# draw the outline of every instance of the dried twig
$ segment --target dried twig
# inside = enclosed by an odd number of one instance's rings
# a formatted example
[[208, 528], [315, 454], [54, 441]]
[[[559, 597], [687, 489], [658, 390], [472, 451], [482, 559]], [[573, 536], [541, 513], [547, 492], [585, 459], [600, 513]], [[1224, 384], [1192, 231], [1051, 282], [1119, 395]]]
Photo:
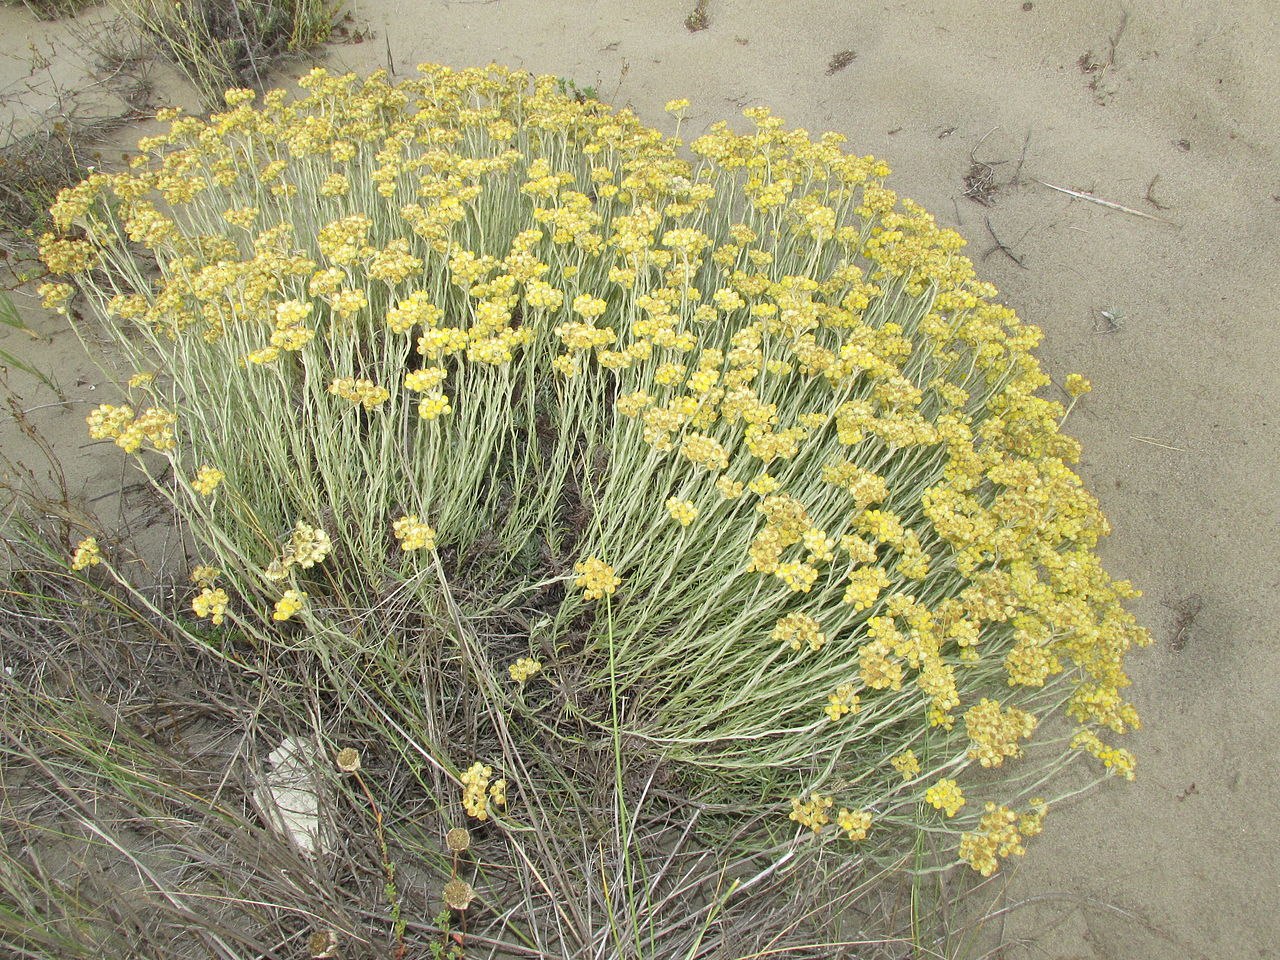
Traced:
[[1164, 449], [1176, 452], [1186, 452], [1185, 448], [1170, 445], [1153, 438], [1140, 436], [1130, 436], [1130, 439], [1140, 442], [1146, 443]]
[[1036, 182], [1050, 189], [1112, 209], [1150, 220], [1167, 224], [1173, 226], [1179, 226], [1174, 221], [1129, 207], [1118, 203], [1101, 198], [1089, 193], [1074, 190], [1049, 183], [1036, 179]]
[[1162, 211], [1169, 209], [1169, 207], [1161, 203], [1154, 198], [1153, 193], [1154, 188], [1160, 179], [1160, 175], [1156, 174], [1151, 180], [1147, 188], [1144, 199], [1156, 209]]
[[996, 245], [984, 256], [988, 256], [997, 250], [1003, 253], [1016, 264], [1023, 269], [1027, 269], [1025, 262], [1014, 253], [998, 236], [995, 232], [989, 217], [986, 217], [985, 222], [988, 231]]
[[1028, 151], [1031, 134], [1031, 129], [1028, 128], [1020, 156], [1013, 175], [1008, 184], [1016, 187], [1022, 185], [1021, 173], [1026, 157]]

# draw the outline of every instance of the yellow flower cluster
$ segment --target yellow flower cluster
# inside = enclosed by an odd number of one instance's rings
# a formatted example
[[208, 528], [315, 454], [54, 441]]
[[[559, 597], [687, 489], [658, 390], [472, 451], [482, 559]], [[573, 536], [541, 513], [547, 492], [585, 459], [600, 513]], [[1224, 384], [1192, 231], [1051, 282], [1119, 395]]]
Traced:
[[205, 465], [200, 467], [191, 482], [192, 488], [198, 493], [204, 496], [211, 496], [225, 478], [224, 472], [216, 468]]
[[1065, 382], [1065, 389], [1069, 396], [1075, 399], [1091, 391], [1092, 386], [1088, 379], [1077, 373], [1072, 373], [1067, 376]]
[[959, 857], [983, 876], [990, 876], [999, 868], [999, 858], [1024, 855], [1025, 851], [1022, 841], [1025, 837], [1035, 836], [1041, 832], [1043, 819], [1048, 809], [1042, 800], [1034, 799], [1031, 803], [1032, 810], [1022, 816], [1007, 807], [988, 802], [977, 831], [963, 834], [959, 850]]
[[224, 621], [226, 612], [229, 602], [229, 597], [224, 589], [206, 587], [193, 599], [192, 610], [197, 616], [211, 619], [214, 625], [221, 625]]
[[176, 445], [173, 427], [177, 420], [177, 416], [160, 408], [149, 408], [136, 417], [131, 407], [102, 404], [87, 417], [90, 437], [95, 440], [111, 439], [127, 453], [133, 453], [140, 449], [144, 443], [152, 449], [162, 452], [172, 450]]
[[598, 600], [615, 593], [616, 589], [623, 582], [615, 574], [613, 568], [596, 557], [589, 557], [575, 563], [574, 570], [578, 575], [575, 580], [575, 586], [583, 589], [585, 598], [589, 600]]
[[424, 397], [419, 401], [417, 409], [418, 414], [421, 419], [430, 421], [446, 415], [452, 412], [452, 407], [448, 398], [442, 392], [433, 392]]
[[295, 526], [279, 557], [274, 559], [265, 572], [266, 579], [274, 581], [284, 580], [290, 568], [308, 569], [319, 563], [323, 562], [332, 550], [332, 541], [324, 530], [300, 520]]
[[395, 538], [399, 541], [402, 551], [409, 552], [420, 550], [434, 550], [436, 545], [436, 533], [430, 526], [420, 520], [417, 514], [413, 514], [400, 517], [394, 521], [392, 527]]
[[729, 452], [720, 442], [708, 435], [696, 433], [688, 433], [682, 441], [680, 448], [681, 455], [691, 462], [708, 470], [723, 470], [729, 465]]
[[1018, 827], [1019, 816], [1012, 809], [988, 802], [977, 831], [963, 834], [959, 849], [959, 857], [984, 877], [991, 876], [999, 867], [999, 858], [1024, 855], [1025, 851]]
[[666, 508], [671, 517], [682, 526], [687, 527], [695, 520], [699, 512], [697, 507], [692, 501], [671, 496], [666, 503]]
[[835, 805], [833, 797], [814, 793], [805, 799], [793, 798], [791, 802], [793, 806], [788, 818], [816, 833], [820, 832], [823, 826], [831, 822], [828, 811]]
[[848, 839], [855, 842], [865, 839], [869, 833], [873, 820], [872, 814], [867, 811], [851, 811], [842, 807], [837, 814], [836, 822], [838, 827], [845, 832]]
[[323, 561], [331, 551], [332, 545], [330, 538], [323, 530], [299, 521], [286, 549], [286, 564], [291, 563], [305, 569]]
[[849, 714], [856, 714], [860, 708], [860, 698], [856, 691], [856, 687], [853, 683], [840, 684], [833, 693], [828, 696], [828, 702], [824, 710], [829, 720], [837, 721]]
[[1090, 730], [1081, 730], [1071, 740], [1071, 748], [1083, 750], [1100, 760], [1107, 771], [1128, 780], [1134, 780], [1136, 761], [1131, 751], [1107, 745], [1097, 734]]
[[44, 308], [55, 310], [58, 314], [66, 315], [67, 311], [66, 305], [75, 292], [75, 288], [69, 283], [50, 283], [46, 282], [37, 286], [37, 292], [41, 298], [41, 304]]
[[788, 644], [793, 651], [800, 651], [806, 644], [810, 650], [815, 652], [821, 649], [826, 642], [826, 636], [821, 630], [818, 621], [808, 615], [800, 613], [792, 613], [784, 616], [777, 621], [772, 634], [774, 640]]
[[507, 783], [503, 778], [490, 782], [494, 772], [491, 767], [475, 761], [460, 777], [463, 788], [463, 803], [466, 813], [477, 820], [486, 821], [490, 814], [490, 806], [505, 806], [507, 799], [506, 793]]
[[954, 817], [965, 803], [963, 792], [955, 779], [943, 778], [929, 788], [925, 793], [924, 800], [936, 809], [943, 811], [948, 818]]
[[275, 621], [287, 621], [303, 609], [307, 596], [306, 592], [295, 589], [287, 589], [275, 605], [272, 616]]
[[80, 571], [101, 563], [103, 559], [97, 539], [91, 536], [80, 540], [73, 554], [71, 565], [73, 570]]
[[745, 487], [741, 481], [737, 481], [727, 477], [722, 476], [716, 480], [716, 488], [723, 497], [727, 500], [733, 500], [737, 499], [743, 495]]
[[985, 767], [1000, 767], [1006, 758], [1020, 756], [1021, 750], [1018, 740], [1030, 737], [1037, 725], [1035, 717], [1016, 707], [1010, 707], [1002, 711], [999, 701], [984, 698], [965, 713], [965, 725], [971, 744], [968, 755]]
[[215, 566], [202, 564], [194, 567], [190, 574], [190, 582], [203, 587], [211, 587], [216, 581], [221, 574], [221, 570]]
[[508, 669], [511, 679], [522, 685], [542, 670], [542, 664], [535, 659], [523, 656], [510, 665]]
[[913, 750], [909, 749], [891, 758], [890, 763], [892, 767], [900, 773], [904, 781], [910, 781], [919, 775], [921, 771], [921, 765]]
[[328, 386], [328, 392], [352, 403], [363, 406], [367, 410], [374, 409], [390, 399], [389, 391], [367, 379], [357, 378], [337, 378]]
[[405, 375], [404, 385], [407, 389], [419, 392], [426, 392], [436, 390], [445, 380], [447, 373], [443, 368], [431, 367], [411, 371]]

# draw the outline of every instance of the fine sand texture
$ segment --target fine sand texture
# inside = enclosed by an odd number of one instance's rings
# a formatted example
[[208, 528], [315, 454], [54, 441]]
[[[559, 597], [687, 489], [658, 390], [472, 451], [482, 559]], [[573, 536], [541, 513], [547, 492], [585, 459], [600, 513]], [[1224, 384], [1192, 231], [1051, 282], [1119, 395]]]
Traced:
[[[1158, 642], [1131, 658], [1132, 691], [1145, 727], [1124, 743], [1140, 757], [1137, 783], [1112, 782], [1054, 810], [1024, 859], [1004, 867], [1004, 888], [980, 937], [1004, 960], [1249, 960], [1280, 955], [1280, 869], [1277, 865], [1280, 661], [1280, 458], [1277, 454], [1280, 270], [1280, 8], [1274, 0], [967, 0], [836, 3], [831, 0], [677, 0], [553, 3], [542, 0], [365, 0], [354, 7], [346, 41], [321, 52], [321, 62], [362, 72], [385, 66], [401, 77], [425, 60], [463, 67], [492, 61], [567, 78], [668, 131], [665, 101], [688, 96], [687, 139], [749, 106], [769, 105], [791, 125], [846, 134], [849, 150], [881, 156], [895, 171], [890, 184], [969, 238], [968, 253], [1024, 319], [1044, 328], [1040, 358], [1058, 386], [1069, 372], [1082, 372], [1094, 382], [1066, 426], [1085, 446], [1081, 470], [1115, 528], [1102, 550], [1110, 571], [1145, 591], [1133, 609]], [[83, 415], [105, 389], [57, 319], [34, 309], [23, 314], [48, 343], [6, 332], [0, 346], [56, 368], [71, 401], [29, 414], [66, 455], [73, 486], [96, 496], [120, 481], [119, 469], [85, 457]], [[32, 44], [70, 58], [77, 43], [66, 24], [39, 24], [23, 11], [0, 7], [0, 79], [9, 93], [21, 87]], [[190, 90], [160, 70], [154, 103], [194, 103]], [[124, 145], [145, 131], [135, 123], [114, 136]], [[0, 441], [17, 445], [23, 437], [6, 423]], [[31, 74], [25, 104], [44, 96]], [[49, 398], [32, 383], [33, 407]]]

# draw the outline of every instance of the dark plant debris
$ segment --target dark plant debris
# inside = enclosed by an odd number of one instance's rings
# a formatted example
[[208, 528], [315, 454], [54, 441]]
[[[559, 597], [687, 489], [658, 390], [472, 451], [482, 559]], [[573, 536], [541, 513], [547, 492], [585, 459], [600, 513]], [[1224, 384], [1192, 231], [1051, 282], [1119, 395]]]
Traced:
[[685, 26], [691, 32], [697, 32], [706, 29], [712, 24], [707, 10], [710, 0], [697, 0], [695, 7], [685, 20]]
[[857, 55], [856, 51], [850, 50], [843, 50], [833, 55], [830, 59], [826, 73], [830, 76], [844, 69], [848, 66], [856, 59]]
[[1091, 77], [1088, 87], [1093, 93], [1095, 102], [1103, 107], [1108, 103], [1116, 91], [1103, 85], [1107, 74], [1116, 64], [1116, 52], [1121, 39], [1127, 28], [1128, 22], [1128, 13], [1122, 9], [1119, 25], [1108, 41], [1108, 47], [1105, 57], [1092, 50], [1087, 51], [1078, 58], [1077, 63], [1082, 73]]
[[971, 166], [963, 178], [965, 197], [981, 205], [989, 207], [994, 205], [996, 196], [1001, 189], [1010, 186], [1018, 186], [1022, 184], [1021, 172], [1025, 161], [1030, 140], [1030, 130], [1027, 134], [1016, 166], [1012, 175], [1008, 180], [1001, 182], [996, 175], [996, 167], [1005, 164], [1008, 160], [987, 160], [978, 158], [978, 152], [992, 131], [988, 131], [978, 142], [970, 153]]
[[1198, 594], [1192, 594], [1170, 605], [1176, 614], [1173, 626], [1173, 637], [1170, 643], [1171, 649], [1175, 652], [1181, 652], [1186, 646], [1189, 639], [1188, 632], [1202, 611], [1204, 604], [1203, 598]]
[[963, 180], [965, 188], [964, 196], [969, 199], [984, 206], [992, 206], [994, 202], [994, 197], [999, 188], [995, 175], [995, 164], [983, 161], [974, 161]]

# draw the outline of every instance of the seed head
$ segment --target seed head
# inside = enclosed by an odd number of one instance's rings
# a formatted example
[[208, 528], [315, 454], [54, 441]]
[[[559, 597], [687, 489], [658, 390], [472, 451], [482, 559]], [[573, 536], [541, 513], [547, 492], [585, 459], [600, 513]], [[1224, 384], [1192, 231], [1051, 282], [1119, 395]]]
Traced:
[[449, 850], [456, 853], [465, 851], [469, 848], [471, 840], [471, 836], [468, 830], [464, 828], [453, 828], [448, 831], [446, 835], [446, 844]]
[[338, 939], [336, 933], [331, 930], [317, 930], [312, 933], [308, 940], [308, 955], [314, 960], [324, 960], [337, 957]]
[[361, 768], [361, 758], [359, 753], [355, 748], [347, 747], [339, 751], [336, 758], [336, 763], [339, 770], [344, 773], [357, 773]]
[[452, 909], [462, 911], [468, 908], [474, 896], [474, 890], [466, 881], [455, 878], [444, 885], [443, 896], [445, 904]]

